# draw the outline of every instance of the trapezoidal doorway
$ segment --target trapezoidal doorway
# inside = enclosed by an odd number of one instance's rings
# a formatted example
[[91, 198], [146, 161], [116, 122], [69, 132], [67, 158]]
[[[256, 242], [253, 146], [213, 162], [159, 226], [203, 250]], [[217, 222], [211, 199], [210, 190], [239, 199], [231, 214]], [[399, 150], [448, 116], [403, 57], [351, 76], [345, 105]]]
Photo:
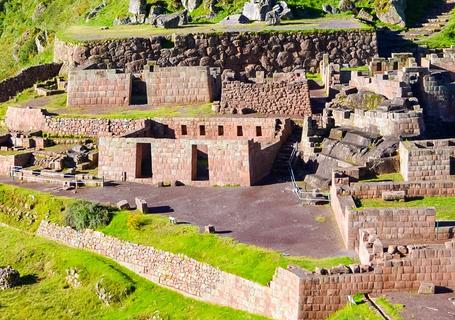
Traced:
[[208, 150], [208, 145], [192, 145], [192, 181], [209, 181], [209, 173]]
[[151, 148], [151, 144], [147, 143], [138, 143], [136, 146], [136, 178], [151, 178], [152, 176], [152, 165]]

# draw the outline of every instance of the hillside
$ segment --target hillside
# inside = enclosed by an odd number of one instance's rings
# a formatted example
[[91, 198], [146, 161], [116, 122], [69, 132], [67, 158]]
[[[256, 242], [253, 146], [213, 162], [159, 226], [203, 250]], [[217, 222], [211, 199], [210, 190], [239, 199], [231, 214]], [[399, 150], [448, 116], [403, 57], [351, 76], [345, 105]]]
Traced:
[[[10, 76], [23, 67], [52, 60], [52, 44], [56, 34], [65, 30], [67, 26], [76, 25], [110, 26], [116, 17], [128, 15], [128, 0], [107, 0], [107, 5], [96, 17], [89, 21], [85, 22], [85, 15], [93, 8], [100, 4], [102, 0], [0, 0], [0, 79]], [[217, 16], [209, 20], [204, 17], [208, 12], [207, 0], [204, 0], [203, 4], [191, 13], [192, 23], [214, 23], [233, 13], [239, 12], [246, 0], [221, 0], [216, 4]], [[337, 5], [338, 0], [289, 0], [288, 3], [297, 18], [312, 18], [325, 16], [322, 10], [322, 4]], [[413, 24], [433, 2], [429, 0], [410, 3], [407, 13], [409, 21]], [[169, 12], [181, 10], [183, 8], [179, 0], [149, 0], [150, 3], [163, 5]], [[357, 2], [357, 6], [373, 12], [374, 0], [362, 0]], [[40, 40], [42, 48], [37, 48], [36, 41], [37, 36]]]

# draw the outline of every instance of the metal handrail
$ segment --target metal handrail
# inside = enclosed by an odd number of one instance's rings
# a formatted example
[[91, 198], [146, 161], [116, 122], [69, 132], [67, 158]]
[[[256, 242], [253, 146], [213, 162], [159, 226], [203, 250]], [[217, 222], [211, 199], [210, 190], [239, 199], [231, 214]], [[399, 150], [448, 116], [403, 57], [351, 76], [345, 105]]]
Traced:
[[[316, 192], [315, 190], [310, 192], [304, 191], [298, 185], [295, 178], [295, 175], [293, 167], [293, 163], [295, 159], [296, 155], [298, 151], [298, 144], [295, 144], [293, 147], [290, 158], [288, 160], [288, 167], [291, 180], [291, 186], [292, 190], [297, 196], [300, 201], [314, 202], [315, 201], [322, 201], [322, 199], [317, 197], [316, 194], [315, 196]], [[320, 194], [327, 198], [330, 203], [330, 195], [329, 193], [325, 194], [326, 193], [317, 192], [317, 194]], [[305, 195], [310, 195], [310, 197], [309, 197]]]

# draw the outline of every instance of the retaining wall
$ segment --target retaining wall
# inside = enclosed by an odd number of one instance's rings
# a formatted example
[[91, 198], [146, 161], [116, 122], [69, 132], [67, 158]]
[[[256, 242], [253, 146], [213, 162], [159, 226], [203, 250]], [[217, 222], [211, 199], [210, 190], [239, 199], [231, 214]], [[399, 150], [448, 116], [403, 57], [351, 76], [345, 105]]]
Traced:
[[298, 269], [294, 272], [278, 268], [273, 279], [268, 287], [260, 285], [198, 262], [183, 255], [166, 252], [124, 241], [89, 230], [80, 232], [43, 221], [36, 234], [76, 248], [87, 249], [112, 259], [154, 282], [203, 301], [227, 306], [281, 320], [316, 319], [324, 319], [347, 303], [347, 296], [359, 293], [378, 293], [417, 290], [422, 282], [431, 282], [439, 286], [455, 288], [455, 241], [430, 246], [415, 246], [405, 258], [383, 261], [376, 264], [373, 271], [360, 273], [321, 275], [307, 273]]
[[6, 101], [15, 96], [22, 91], [33, 86], [36, 82], [48, 80], [49, 79], [55, 77], [59, 74], [62, 64], [60, 63], [54, 63], [50, 64], [46, 64], [34, 66], [27, 68], [23, 70], [15, 76], [6, 79], [0, 82], [0, 102]]
[[56, 40], [54, 48], [54, 61], [63, 62], [67, 65], [81, 64], [88, 61], [98, 63], [100, 68], [106, 68], [106, 62], [113, 68], [124, 68], [128, 71], [136, 72], [142, 70], [148, 61], [156, 60], [158, 66], [164, 67], [171, 66], [202, 66], [219, 67], [236, 71], [264, 71], [270, 76], [275, 72], [289, 72], [295, 69], [308, 69], [313, 72], [317, 70], [324, 53], [328, 53], [332, 62], [341, 64], [360, 65], [365, 65], [369, 59], [377, 54], [376, 33], [369, 31], [338, 31], [309, 33], [291, 32], [261, 33], [241, 33], [229, 32], [221, 34], [198, 34], [159, 36], [119, 40], [97, 41], [80, 44], [69, 44]]

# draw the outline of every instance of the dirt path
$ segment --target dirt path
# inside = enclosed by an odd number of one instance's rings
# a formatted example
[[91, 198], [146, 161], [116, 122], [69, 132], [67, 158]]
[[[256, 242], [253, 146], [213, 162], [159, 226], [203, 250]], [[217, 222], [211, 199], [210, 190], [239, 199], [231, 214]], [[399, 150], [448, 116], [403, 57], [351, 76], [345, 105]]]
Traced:
[[[71, 191], [60, 191], [55, 186], [27, 183], [18, 185], [38, 190], [50, 192], [57, 195], [82, 198], [102, 202], [114, 203], [125, 198], [133, 205], [135, 196], [143, 197], [148, 201], [150, 212], [171, 215], [181, 221], [200, 226], [211, 224], [215, 225], [220, 234], [234, 238], [241, 242], [247, 243], [277, 250], [292, 255], [320, 257], [335, 256], [355, 256], [355, 253], [345, 250], [330, 208], [326, 206], [315, 207], [311, 206], [302, 207], [290, 189], [289, 184], [277, 184], [253, 187], [223, 188], [200, 188], [188, 187], [158, 188], [153, 186], [129, 183], [101, 188], [81, 188], [76, 195]], [[13, 183], [9, 178], [1, 178], [0, 183]]]

